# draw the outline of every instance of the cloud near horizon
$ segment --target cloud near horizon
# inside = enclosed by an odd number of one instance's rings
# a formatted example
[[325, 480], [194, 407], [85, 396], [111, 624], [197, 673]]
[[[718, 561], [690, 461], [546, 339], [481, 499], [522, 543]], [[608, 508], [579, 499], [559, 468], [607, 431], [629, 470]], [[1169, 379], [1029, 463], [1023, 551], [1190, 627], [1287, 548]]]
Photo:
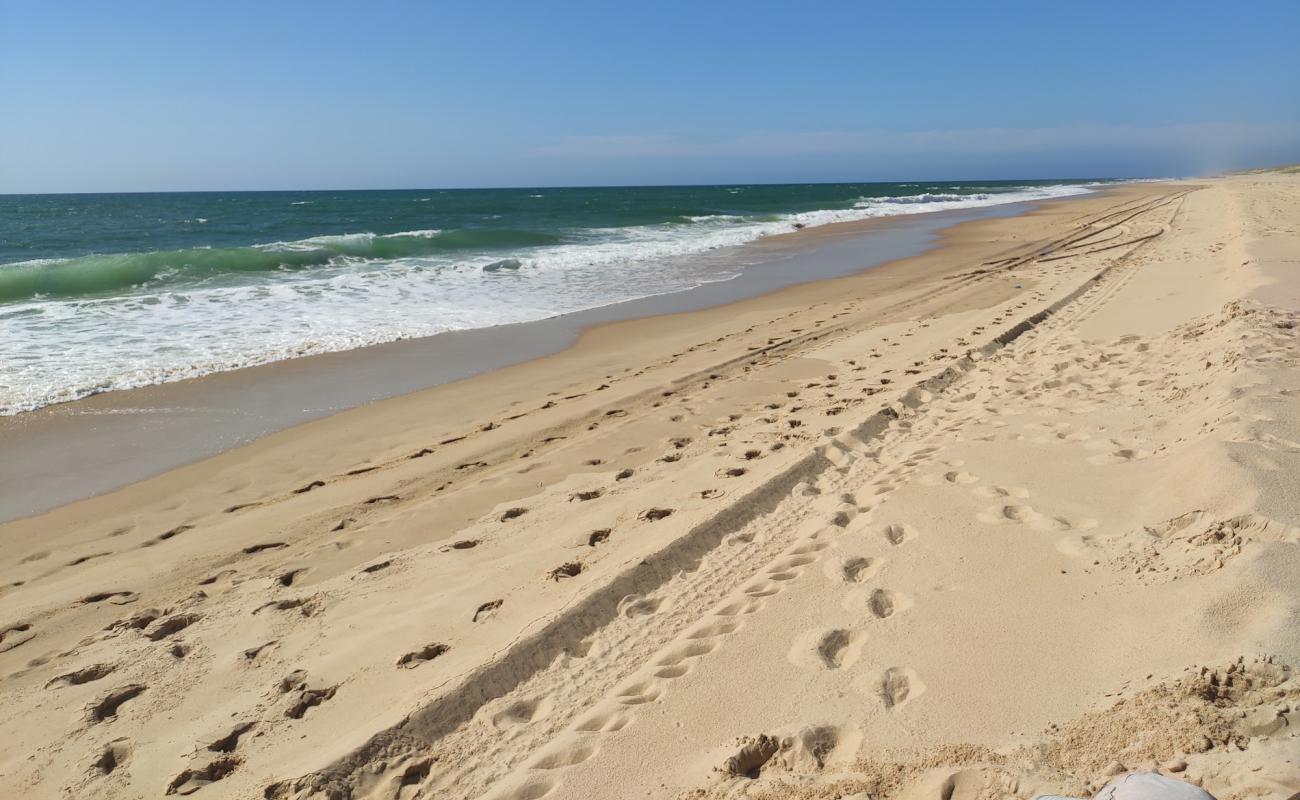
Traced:
[[1226, 169], [1248, 166], [1284, 153], [1287, 158], [1300, 159], [1300, 122], [1274, 123], [1229, 123], [1214, 122], [1144, 127], [1140, 126], [1083, 124], [1032, 128], [987, 128], [959, 130], [758, 132], [727, 138], [692, 138], [670, 135], [585, 135], [564, 137], [532, 149], [532, 156], [561, 159], [605, 159], [786, 158], [815, 156], [936, 157], [1002, 156], [1108, 152], [1138, 156], [1159, 151], [1167, 162], [1173, 156], [1203, 170]]

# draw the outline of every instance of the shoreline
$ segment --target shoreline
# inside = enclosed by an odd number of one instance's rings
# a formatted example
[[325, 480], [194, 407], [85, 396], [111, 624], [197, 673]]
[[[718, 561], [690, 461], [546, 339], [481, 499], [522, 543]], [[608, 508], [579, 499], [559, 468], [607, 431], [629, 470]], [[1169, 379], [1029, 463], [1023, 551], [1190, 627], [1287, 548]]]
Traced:
[[[338, 216], [342, 197], [330, 197], [319, 211], [284, 211], [311, 201], [249, 201], [260, 213], [240, 224], [243, 200], [223, 211], [177, 202], [182, 224], [145, 231], [114, 203], [68, 207], [67, 213], [107, 215], [107, 225], [122, 228], [119, 253], [7, 252], [0, 274], [0, 297], [17, 305], [1, 316], [15, 341], [13, 365], [7, 365], [0, 417], [101, 394], [172, 382], [307, 356], [546, 318], [692, 288], [737, 276], [749, 259], [747, 243], [833, 222], [980, 208], [1087, 193], [1109, 181], [1087, 185], [1050, 183], [1002, 186], [935, 185], [909, 196], [906, 185], [879, 184], [905, 194], [868, 200], [872, 187], [836, 184], [840, 193], [865, 192], [849, 209], [841, 197], [820, 198], [827, 207], [759, 215], [713, 214], [677, 216], [649, 226], [622, 226], [625, 204], [653, 200], [654, 190], [621, 189], [595, 203], [610, 208], [606, 215], [585, 201], [558, 193], [548, 202], [545, 194], [467, 195], [468, 208], [498, 203], [501, 214], [479, 214], [493, 225], [461, 229], [445, 198], [385, 193], [371, 211], [390, 218], [374, 232], [356, 230], [356, 221]], [[713, 187], [698, 198], [669, 194], [667, 202], [727, 203], [747, 190]], [[785, 198], [789, 204], [807, 205], [807, 186]], [[45, 335], [52, 320], [77, 308], [79, 313]], [[205, 214], [227, 219], [209, 237]], [[780, 202], [756, 187], [758, 207]], [[411, 201], [437, 201], [412, 216]], [[247, 272], [252, 283], [230, 280], [231, 272]], [[158, 214], [167, 214], [162, 197], [151, 200]], [[209, 200], [217, 204], [251, 195], [224, 196]], [[315, 215], [315, 224], [296, 217]], [[49, 256], [12, 261], [17, 256]]]
[[[944, 246], [949, 230], [981, 220], [1030, 214], [1039, 207], [1105, 195], [1121, 184], [1100, 187], [1086, 194], [957, 210], [839, 222], [772, 236], [707, 254], [709, 258], [747, 262], [737, 277], [683, 291], [645, 297], [534, 321], [459, 331], [289, 359], [175, 381], [101, 393], [0, 418], [0, 448], [13, 455], [0, 468], [0, 522], [31, 516], [71, 502], [93, 497], [239, 447], [288, 428], [374, 403], [429, 389], [564, 352], [600, 328], [630, 321], [718, 308], [763, 297], [809, 283], [846, 277], [881, 268]], [[787, 268], [794, 263], [809, 271], [795, 275]]]

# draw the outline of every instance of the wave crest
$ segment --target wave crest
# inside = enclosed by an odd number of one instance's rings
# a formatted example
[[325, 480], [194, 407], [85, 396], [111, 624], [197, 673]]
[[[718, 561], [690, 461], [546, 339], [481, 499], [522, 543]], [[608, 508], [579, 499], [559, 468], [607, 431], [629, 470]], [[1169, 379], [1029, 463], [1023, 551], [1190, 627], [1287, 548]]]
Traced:
[[362, 233], [320, 236], [297, 241], [228, 248], [197, 248], [181, 250], [92, 255], [66, 259], [45, 259], [0, 265], [0, 303], [45, 298], [72, 298], [102, 294], [144, 285], [186, 285], [221, 275], [304, 269], [354, 260], [391, 260], [476, 250], [486, 251], [547, 246], [561, 243], [561, 236], [531, 231], [466, 229], [449, 231], [423, 230], [386, 234]]

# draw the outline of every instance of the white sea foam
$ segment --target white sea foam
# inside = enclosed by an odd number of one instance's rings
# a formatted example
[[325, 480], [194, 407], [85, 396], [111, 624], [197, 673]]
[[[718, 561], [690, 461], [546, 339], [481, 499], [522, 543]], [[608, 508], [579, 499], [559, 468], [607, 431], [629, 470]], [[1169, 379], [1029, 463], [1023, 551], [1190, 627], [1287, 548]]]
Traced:
[[[0, 341], [5, 341], [5, 359], [0, 365], [0, 414], [12, 414], [106, 390], [130, 388], [302, 356], [451, 331], [529, 321], [636, 298], [681, 291], [738, 275], [741, 259], [691, 259], [704, 251], [748, 243], [766, 235], [789, 232], [797, 222], [808, 227], [877, 217], [979, 207], [1086, 193], [1087, 187], [1061, 185], [985, 194], [937, 194], [863, 198], [851, 208], [811, 211], [763, 219], [724, 214], [698, 215], [685, 223], [575, 231], [565, 244], [519, 248], [512, 252], [462, 252], [389, 260], [343, 255], [310, 270], [251, 274], [237, 287], [209, 281], [185, 288], [145, 287], [125, 295], [57, 300], [45, 299], [0, 305]], [[350, 246], [382, 238], [370, 232], [263, 245], [267, 248], [289, 250], [333, 245]], [[412, 230], [386, 236], [435, 238], [439, 230]]]
[[381, 235], [379, 238], [397, 238], [402, 237], [425, 238], [432, 238], [443, 232], [439, 229], [424, 229], [420, 230], [413, 230]]

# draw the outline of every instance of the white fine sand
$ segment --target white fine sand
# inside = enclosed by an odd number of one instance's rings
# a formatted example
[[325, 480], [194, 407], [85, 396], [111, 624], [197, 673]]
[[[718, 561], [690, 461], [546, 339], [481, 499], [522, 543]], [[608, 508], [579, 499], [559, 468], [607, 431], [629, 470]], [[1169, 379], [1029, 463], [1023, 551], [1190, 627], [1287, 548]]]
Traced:
[[100, 497], [0, 527], [0, 797], [31, 798], [439, 798], [1028, 798], [1039, 792], [1084, 795], [1121, 771], [1158, 768], [1199, 783], [1220, 798], [1292, 798], [1300, 785], [1300, 435], [1300, 173], [1274, 170], [1185, 183], [1140, 184], [953, 229], [938, 250], [848, 278], [808, 284], [717, 309], [604, 325], [561, 354], [312, 422]]

